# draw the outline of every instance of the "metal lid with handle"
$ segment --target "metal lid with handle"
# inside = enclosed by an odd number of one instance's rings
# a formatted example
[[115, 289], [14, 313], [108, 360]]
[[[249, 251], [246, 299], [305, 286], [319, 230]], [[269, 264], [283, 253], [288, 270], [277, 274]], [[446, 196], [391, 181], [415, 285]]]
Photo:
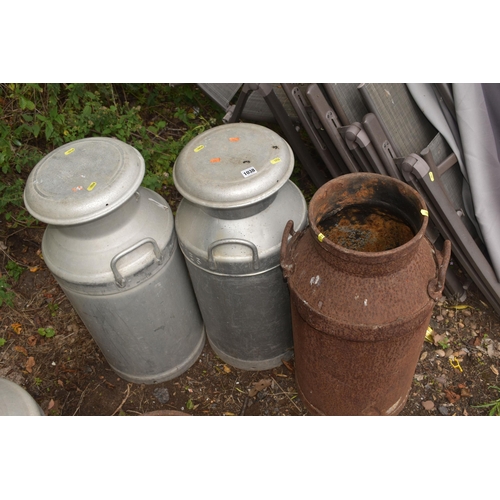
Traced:
[[132, 196], [140, 186], [145, 173], [144, 159], [135, 148], [117, 139], [96, 137], [83, 139], [71, 142], [56, 149], [42, 159], [34, 168], [28, 177], [24, 194], [25, 206], [34, 217], [46, 223], [56, 225], [71, 225], [84, 223], [98, 218], [116, 209]]
[[294, 155], [288, 143], [273, 131], [260, 125], [245, 123], [235, 123], [212, 128], [196, 137], [187, 144], [178, 157], [174, 166], [173, 176], [175, 185], [183, 197], [196, 204], [206, 207], [227, 209], [247, 206], [269, 197], [281, 188], [291, 175], [294, 165]]

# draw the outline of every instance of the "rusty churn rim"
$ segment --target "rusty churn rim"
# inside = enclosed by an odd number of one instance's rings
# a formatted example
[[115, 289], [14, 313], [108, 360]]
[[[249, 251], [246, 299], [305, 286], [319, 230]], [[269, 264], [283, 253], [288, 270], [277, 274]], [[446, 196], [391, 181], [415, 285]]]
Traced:
[[[357, 261], [367, 264], [378, 264], [389, 261], [397, 256], [402, 257], [414, 252], [420, 241], [424, 237], [428, 222], [428, 214], [427, 207], [423, 198], [414, 188], [404, 182], [397, 179], [379, 174], [359, 172], [345, 174], [327, 182], [317, 190], [310, 201], [308, 214], [309, 220], [309, 229], [313, 235], [313, 239], [320, 248], [340, 258], [351, 261]], [[404, 244], [389, 250], [378, 252], [365, 252], [346, 248], [331, 241], [322, 234], [317, 225], [326, 216], [336, 212], [321, 211], [321, 207], [325, 207], [325, 201], [331, 200], [333, 194], [342, 191], [341, 187], [351, 188], [355, 192], [354, 187], [361, 183], [367, 183], [395, 187], [401, 195], [415, 200], [415, 209], [420, 213], [419, 222], [420, 226], [414, 237]], [[337, 210], [349, 205], [348, 202]]]

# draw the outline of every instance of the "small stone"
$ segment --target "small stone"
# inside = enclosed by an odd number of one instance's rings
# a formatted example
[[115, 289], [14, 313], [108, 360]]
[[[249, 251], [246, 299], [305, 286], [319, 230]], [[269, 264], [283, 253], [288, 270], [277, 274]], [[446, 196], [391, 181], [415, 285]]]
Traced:
[[424, 408], [425, 409], [429, 411], [433, 410], [435, 407], [434, 402], [429, 400], [423, 402], [422, 405]]
[[435, 351], [436, 355], [440, 357], [445, 357], [445, 351], [441, 349]]
[[438, 409], [441, 414], [445, 416], [447, 416], [449, 413], [449, 411], [447, 407], [443, 406], [439, 406]]
[[441, 314], [437, 316], [436, 319], [437, 322], [441, 322], [445, 319], [444, 318]]
[[167, 388], [155, 388], [153, 392], [153, 394], [160, 403], [161, 404], [165, 404], [169, 401], [170, 397], [169, 392]]
[[472, 313], [470, 310], [465, 310], [462, 312], [464, 316], [469, 317], [473, 314]]
[[452, 318], [455, 317], [455, 312], [453, 311], [448, 311], [448, 317]]
[[440, 375], [435, 379], [437, 383], [442, 384], [444, 386], [446, 384], [447, 380], [445, 376], [444, 375]]
[[447, 349], [446, 349], [445, 353], [445, 357], [449, 358], [452, 354], [453, 356], [453, 349], [449, 348]]
[[427, 356], [427, 352], [425, 351], [421, 354], [420, 358], [420, 362], [421, 361], [425, 360]]

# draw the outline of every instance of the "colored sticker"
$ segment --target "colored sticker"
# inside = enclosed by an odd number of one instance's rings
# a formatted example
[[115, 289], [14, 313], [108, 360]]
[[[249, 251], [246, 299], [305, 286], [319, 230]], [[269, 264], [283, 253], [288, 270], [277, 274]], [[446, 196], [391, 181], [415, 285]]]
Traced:
[[429, 215], [427, 210], [423, 209], [420, 210], [422, 211], [420, 211], [422, 215], [428, 217], [428, 215]]
[[275, 164], [281, 162], [281, 158], [277, 157], [269, 161], [273, 164]]
[[196, 153], [202, 150], [205, 146], [204, 145], [200, 145], [194, 149], [195, 154]]
[[75, 150], [75, 148], [71, 148], [64, 153], [66, 155], [68, 155], [74, 152]]
[[96, 182], [92, 182], [88, 187], [87, 189], [88, 191], [92, 191], [95, 187], [97, 183]]
[[237, 142], [241, 139], [238, 137], [230, 137], [229, 140], [231, 142]]
[[213, 163], [217, 163], [221, 161], [221, 159], [219, 158], [214, 158], [210, 159], [210, 162]]
[[317, 239], [318, 237], [318, 241], [321, 242], [325, 239], [325, 236], [321, 233], [319, 233]]
[[431, 182], [434, 182], [434, 178], [433, 171], [432, 173], [430, 170], [429, 175]]
[[246, 178], [257, 173], [257, 170], [253, 167], [249, 167], [249, 168], [242, 171], [241, 172], [242, 176]]

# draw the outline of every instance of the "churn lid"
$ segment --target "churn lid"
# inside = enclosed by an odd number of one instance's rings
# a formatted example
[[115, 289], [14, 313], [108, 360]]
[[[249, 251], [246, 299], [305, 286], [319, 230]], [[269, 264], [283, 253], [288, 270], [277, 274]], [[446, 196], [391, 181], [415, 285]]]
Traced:
[[119, 140], [110, 138], [87, 138], [68, 143], [56, 149], [40, 160], [29, 175], [24, 192], [25, 206], [32, 215], [43, 222], [56, 225], [70, 225], [84, 223], [98, 218], [112, 211], [129, 199], [139, 187], [145, 174], [145, 164], [142, 155], [133, 147]]
[[286, 141], [273, 131], [260, 125], [245, 123], [234, 123], [215, 127], [201, 134], [190, 141], [181, 152], [176, 161], [173, 172], [174, 183], [181, 195], [193, 203], [210, 208], [235, 208], [253, 204], [272, 195], [284, 185], [292, 173], [294, 165], [294, 156], [291, 148]]

